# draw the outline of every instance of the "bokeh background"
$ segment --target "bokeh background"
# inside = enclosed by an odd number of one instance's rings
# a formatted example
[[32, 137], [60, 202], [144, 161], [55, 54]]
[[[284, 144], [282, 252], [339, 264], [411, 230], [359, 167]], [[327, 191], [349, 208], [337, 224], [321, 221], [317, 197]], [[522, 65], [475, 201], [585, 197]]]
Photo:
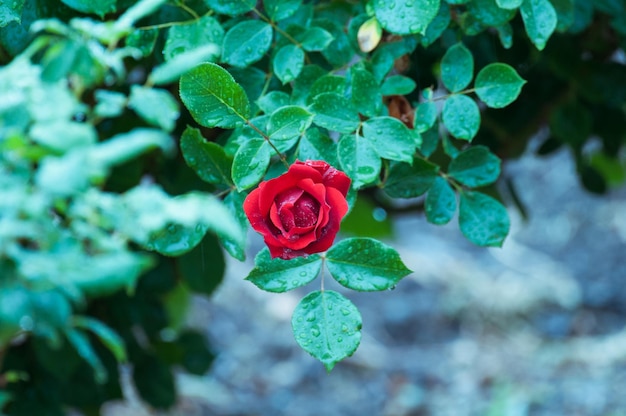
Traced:
[[[321, 364], [298, 347], [291, 332], [290, 315], [302, 296], [319, 287], [319, 278], [304, 288], [284, 294], [265, 293], [243, 279], [253, 266], [253, 256], [262, 246], [262, 240], [253, 234], [247, 263], [228, 259], [226, 279], [211, 298], [195, 298], [188, 325], [206, 332], [218, 354], [209, 373], [204, 377], [181, 375], [176, 379], [182, 396], [177, 407], [161, 415], [378, 415], [593, 416], [626, 416], [626, 189], [615, 189], [600, 197], [582, 190], [571, 155], [565, 148], [543, 158], [534, 154], [539, 140], [533, 141], [520, 159], [505, 163], [503, 174], [516, 182], [529, 218], [525, 219], [516, 208], [509, 208], [512, 230], [503, 248], [477, 248], [462, 236], [455, 221], [441, 228], [427, 223], [422, 213], [412, 212], [387, 217], [381, 226], [391, 225], [392, 234], [384, 240], [398, 250], [413, 273], [398, 284], [395, 290], [381, 293], [358, 293], [347, 291], [327, 277], [325, 287], [346, 293], [363, 315], [363, 339], [357, 352], [327, 373]], [[106, 404], [105, 415], [154, 415], [142, 406], [127, 382], [128, 401]]]

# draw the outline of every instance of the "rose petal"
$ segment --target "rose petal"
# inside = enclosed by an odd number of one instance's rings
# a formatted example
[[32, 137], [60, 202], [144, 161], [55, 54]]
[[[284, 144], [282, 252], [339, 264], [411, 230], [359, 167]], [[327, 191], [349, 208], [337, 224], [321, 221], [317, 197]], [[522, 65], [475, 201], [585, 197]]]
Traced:
[[304, 162], [296, 161], [295, 164], [301, 164], [312, 167], [322, 175], [322, 183], [328, 187], [333, 187], [337, 189], [345, 196], [346, 196], [350, 188], [351, 180], [344, 172], [340, 171], [323, 161], [316, 161], [308, 160]]
[[348, 212], [348, 206], [346, 201], [342, 194], [337, 190], [333, 188], [327, 188], [327, 197], [330, 205], [329, 218], [327, 225], [318, 229], [317, 232], [317, 240], [311, 243], [310, 245], [303, 249], [306, 253], [311, 254], [324, 251], [331, 247], [338, 231], [340, 227], [340, 223], [343, 217]]

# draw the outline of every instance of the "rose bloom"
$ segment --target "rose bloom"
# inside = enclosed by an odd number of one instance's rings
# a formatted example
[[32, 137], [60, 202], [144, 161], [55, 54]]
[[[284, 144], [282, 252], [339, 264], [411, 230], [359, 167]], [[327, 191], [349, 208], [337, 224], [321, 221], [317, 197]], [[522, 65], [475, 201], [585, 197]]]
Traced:
[[340, 222], [348, 210], [346, 197], [351, 181], [347, 175], [324, 162], [307, 160], [306, 162], [297, 161], [289, 167], [288, 171], [279, 177], [263, 182], [245, 198], [243, 207], [252, 227], [263, 236], [273, 258], [279, 257], [286, 260], [301, 256], [325, 251], [331, 246], [339, 229]]

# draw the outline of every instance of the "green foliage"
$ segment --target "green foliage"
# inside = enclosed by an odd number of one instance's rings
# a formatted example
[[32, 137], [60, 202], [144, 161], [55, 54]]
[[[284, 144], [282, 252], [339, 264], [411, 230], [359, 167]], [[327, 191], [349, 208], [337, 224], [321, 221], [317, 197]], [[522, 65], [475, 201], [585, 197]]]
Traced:
[[[521, 154], [538, 130], [551, 132], [538, 153], [544, 154], [566, 145], [573, 153], [583, 186], [598, 194], [626, 180], [623, 150], [626, 134], [626, 68], [621, 60], [626, 42], [626, 12], [619, 2], [556, 0], [425, 0], [353, 2], [304, 2], [296, 0], [170, 2], [154, 0], [132, 2], [65, 0], [0, 3], [0, 264], [0, 381], [15, 371], [28, 377], [11, 380], [0, 396], [0, 411], [9, 414], [60, 414], [69, 406], [94, 415], [103, 402], [121, 397], [117, 365], [129, 363], [139, 396], [153, 407], [167, 408], [177, 401], [173, 372], [177, 366], [196, 375], [208, 370], [214, 354], [200, 333], [184, 328], [184, 316], [192, 294], [211, 295], [224, 274], [224, 251], [242, 261], [245, 257], [247, 220], [241, 207], [248, 191], [297, 160], [325, 160], [351, 177], [350, 206], [358, 192], [387, 207], [400, 198], [421, 198], [427, 221], [435, 225], [448, 224], [457, 212], [460, 232], [478, 246], [502, 246], [508, 232], [507, 199], [497, 193], [501, 164]], [[409, 272], [392, 248], [368, 237], [339, 241], [325, 253], [287, 261], [271, 259], [267, 250], [260, 251], [248, 279], [261, 289], [281, 293], [313, 282], [324, 266], [345, 288], [362, 291], [391, 289]], [[296, 341], [329, 369], [359, 347], [361, 320], [358, 310], [347, 298], [321, 287], [299, 303], [292, 320]], [[42, 394], [53, 384], [68, 394]]]

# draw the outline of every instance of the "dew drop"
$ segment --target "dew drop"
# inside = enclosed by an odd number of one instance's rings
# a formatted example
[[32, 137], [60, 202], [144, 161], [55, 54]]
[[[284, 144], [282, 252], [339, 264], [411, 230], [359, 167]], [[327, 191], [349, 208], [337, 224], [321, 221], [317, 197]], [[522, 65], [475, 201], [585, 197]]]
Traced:
[[306, 275], [308, 275], [306, 271], [303, 271], [299, 273], [300, 276], [304, 278], [308, 276]]
[[346, 308], [341, 308], [340, 311], [343, 314], [341, 315], [348, 316], [350, 314], [350, 310]]
[[319, 329], [315, 328], [313, 328], [311, 329], [311, 333], [314, 337], [318, 337], [320, 336], [320, 332]]

